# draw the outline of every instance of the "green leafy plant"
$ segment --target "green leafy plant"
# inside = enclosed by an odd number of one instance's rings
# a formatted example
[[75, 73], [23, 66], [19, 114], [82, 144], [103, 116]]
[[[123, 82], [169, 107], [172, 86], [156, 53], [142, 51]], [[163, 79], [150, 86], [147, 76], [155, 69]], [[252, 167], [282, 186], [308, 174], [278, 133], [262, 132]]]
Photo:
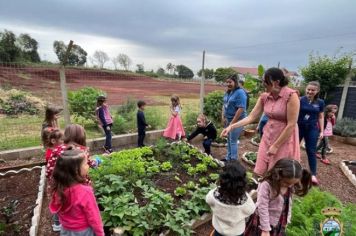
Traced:
[[167, 162], [163, 162], [161, 165], [161, 170], [164, 171], [168, 171], [172, 169], [172, 165], [168, 160]]
[[219, 179], [219, 174], [213, 173], [209, 175], [209, 178], [213, 181], [215, 181]]
[[208, 185], [209, 184], [207, 178], [203, 177], [202, 176], [199, 180], [199, 183], [204, 186]]
[[200, 163], [196, 165], [198, 166], [195, 167], [195, 171], [198, 173], [205, 173], [207, 171], [207, 167], [204, 163]]
[[189, 167], [188, 170], [188, 175], [192, 176], [196, 174], [197, 172], [195, 168], [193, 167]]
[[192, 181], [190, 181], [186, 183], [185, 186], [187, 189], [194, 190], [196, 187], [195, 183]]
[[178, 196], [184, 196], [187, 192], [185, 188], [183, 187], [177, 187], [174, 192], [175, 195]]
[[336, 122], [336, 124], [333, 130], [335, 134], [345, 137], [356, 137], [356, 121], [355, 119], [347, 118], [342, 118]]
[[68, 98], [69, 108], [71, 112], [74, 116], [81, 117], [82, 117], [88, 120], [96, 121], [95, 111], [96, 107], [97, 97], [100, 95], [105, 95], [104, 92], [98, 89], [90, 87], [86, 87], [76, 91], [72, 91], [68, 92]]

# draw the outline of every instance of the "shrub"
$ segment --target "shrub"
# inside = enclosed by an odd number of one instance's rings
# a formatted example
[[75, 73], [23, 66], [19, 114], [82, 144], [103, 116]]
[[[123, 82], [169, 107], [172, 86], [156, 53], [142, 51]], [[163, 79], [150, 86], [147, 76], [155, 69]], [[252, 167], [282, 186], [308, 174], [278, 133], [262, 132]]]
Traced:
[[98, 89], [91, 87], [85, 87], [85, 88], [75, 91], [70, 91], [68, 94], [68, 100], [70, 112], [75, 116], [78, 117], [82, 117], [88, 120], [91, 120], [96, 121], [95, 112], [96, 107], [97, 97], [104, 94], [104, 92]]
[[29, 93], [14, 89], [8, 90], [7, 91], [0, 89], [0, 113], [2, 113], [8, 115], [12, 115], [27, 114], [34, 115], [44, 110], [45, 104], [42, 100], [29, 94]]
[[346, 137], [356, 137], [356, 121], [355, 119], [347, 118], [342, 118], [336, 122], [336, 124], [334, 128], [334, 133], [341, 136]]
[[136, 111], [137, 105], [135, 100], [131, 98], [128, 98], [125, 103], [118, 108], [117, 113], [118, 114], [125, 118], [127, 120], [132, 119], [133, 113]]
[[113, 120], [112, 132], [116, 134], [124, 134], [127, 129], [127, 122], [125, 118], [120, 115], [116, 115]]
[[163, 117], [159, 109], [152, 107], [149, 108], [145, 110], [145, 115], [146, 123], [150, 125], [152, 130], [156, 129], [160, 129], [165, 127], [165, 124], [166, 120], [164, 116]]
[[216, 123], [214, 124], [219, 124], [221, 123], [221, 119], [222, 113], [221, 115], [223, 104], [223, 100], [224, 92], [222, 91], [216, 91], [209, 93], [204, 99], [204, 113], [211, 119]]

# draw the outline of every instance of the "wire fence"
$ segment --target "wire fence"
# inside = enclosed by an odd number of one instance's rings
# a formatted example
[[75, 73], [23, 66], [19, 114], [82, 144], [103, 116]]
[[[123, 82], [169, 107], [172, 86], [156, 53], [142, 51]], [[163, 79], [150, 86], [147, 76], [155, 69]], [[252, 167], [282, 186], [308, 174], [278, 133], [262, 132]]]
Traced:
[[[63, 106], [62, 101], [60, 85], [60, 69], [58, 65], [48, 65], [18, 64], [13, 63], [9, 64], [0, 64], [0, 134], [0, 151], [18, 148], [37, 146], [41, 144], [40, 136], [41, 130], [41, 125], [44, 119], [44, 107], [49, 104]], [[65, 72], [68, 90], [77, 90], [87, 86], [98, 88], [108, 94], [110, 105], [119, 105], [124, 103], [128, 98], [143, 99], [149, 104], [164, 105], [163, 112], [165, 112], [165, 106], [169, 104], [169, 97], [173, 94], [180, 94], [186, 98], [186, 103], [190, 105], [189, 110], [193, 110], [199, 105], [194, 103], [199, 96], [199, 81], [191, 80], [185, 81], [157, 79], [134, 73], [125, 71], [115, 71], [111, 70], [80, 67], [66, 67]], [[100, 137], [102, 134], [95, 124], [89, 122], [81, 121], [86, 129], [88, 138]], [[208, 82], [205, 87], [207, 92], [219, 89], [223, 87], [212, 82]], [[63, 129], [65, 125], [62, 117], [60, 121], [61, 126]]]

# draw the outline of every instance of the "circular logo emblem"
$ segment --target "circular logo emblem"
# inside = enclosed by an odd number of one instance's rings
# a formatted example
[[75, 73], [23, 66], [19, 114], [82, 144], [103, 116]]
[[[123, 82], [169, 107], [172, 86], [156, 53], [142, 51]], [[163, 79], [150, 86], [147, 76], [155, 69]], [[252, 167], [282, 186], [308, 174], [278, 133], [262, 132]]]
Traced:
[[337, 219], [333, 218], [329, 218], [324, 221], [322, 225], [322, 232], [323, 236], [340, 236], [341, 234], [342, 228], [341, 224]]

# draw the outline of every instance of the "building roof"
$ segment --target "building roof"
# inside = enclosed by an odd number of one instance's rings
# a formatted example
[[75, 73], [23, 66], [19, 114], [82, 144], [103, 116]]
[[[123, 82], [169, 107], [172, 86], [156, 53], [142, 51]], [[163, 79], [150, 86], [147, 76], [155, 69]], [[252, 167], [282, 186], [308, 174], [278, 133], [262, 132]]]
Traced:
[[[230, 67], [234, 70], [239, 73], [244, 75], [249, 74], [254, 76], [258, 76], [258, 68], [248, 67]], [[290, 77], [295, 76], [299, 76], [297, 72], [287, 70], [286, 68], [281, 68], [281, 69], [286, 76]]]

